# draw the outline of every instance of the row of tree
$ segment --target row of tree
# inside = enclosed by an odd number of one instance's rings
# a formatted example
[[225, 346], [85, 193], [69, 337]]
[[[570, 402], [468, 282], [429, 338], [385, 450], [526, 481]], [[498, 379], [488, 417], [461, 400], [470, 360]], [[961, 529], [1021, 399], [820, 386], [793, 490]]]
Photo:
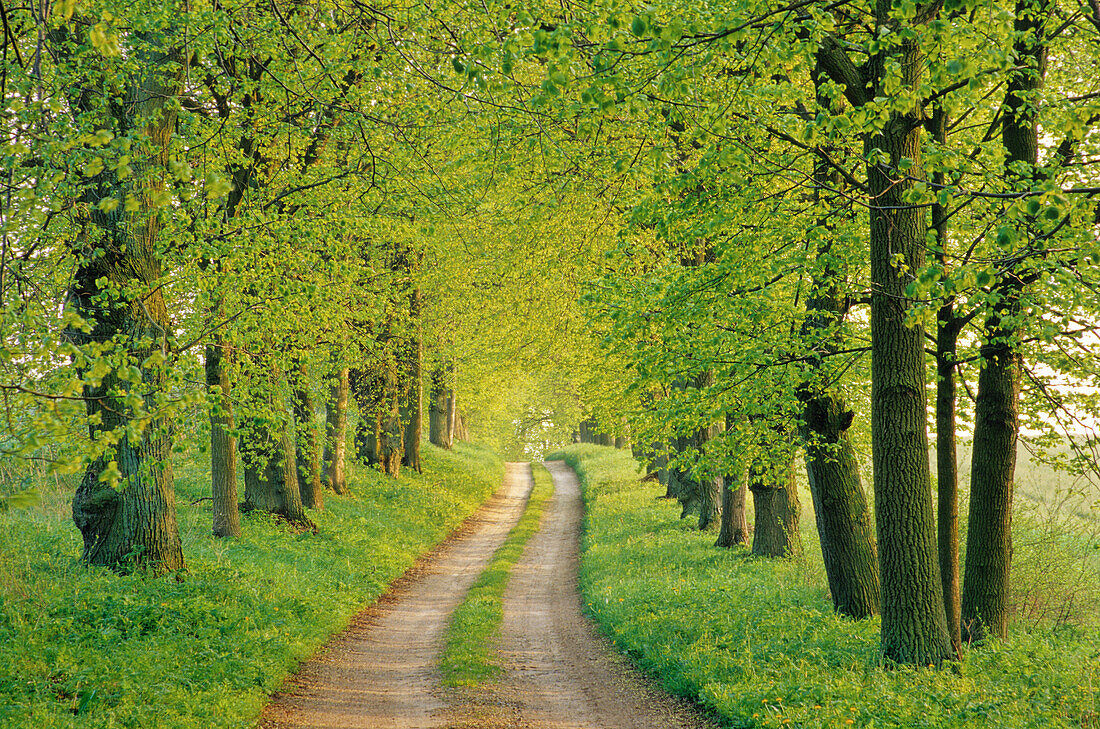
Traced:
[[[798, 524], [790, 471], [797, 447], [804, 455], [830, 589], [838, 612], [860, 618], [881, 611], [883, 651], [890, 660], [928, 665], [955, 656], [961, 641], [1006, 634], [1013, 484], [1021, 422], [1048, 433], [1075, 413], [1068, 400], [1095, 382], [1095, 360], [1087, 354], [1096, 331], [1098, 227], [1096, 173], [1099, 112], [1096, 81], [1088, 71], [1100, 46], [1100, 19], [1092, 6], [1021, 0], [1014, 3], [805, 3], [653, 8], [608, 22], [609, 40], [583, 45], [580, 21], [561, 26], [590, 70], [577, 94], [582, 104], [596, 86], [633, 99], [663, 133], [652, 149], [654, 189], [636, 205], [620, 249], [626, 264], [603, 278], [591, 294], [594, 316], [612, 348], [637, 372], [633, 433], [669, 462], [668, 489], [707, 527], [727, 499], [720, 544], [737, 540], [746, 485], [757, 498], [757, 524], [769, 529], [753, 551], [787, 553]], [[959, 382], [971, 397], [964, 426], [973, 445], [966, 569], [960, 581], [956, 449]], [[850, 429], [869, 405], [874, 521]], [[933, 509], [926, 382], [935, 383], [938, 510]]]
[[[90, 562], [180, 567], [168, 464], [179, 414], [198, 404], [209, 414], [218, 533], [234, 533], [235, 439], [244, 454], [245, 503], [308, 522], [294, 498], [319, 504], [322, 479], [339, 484], [338, 467], [321, 468], [324, 440], [339, 463], [342, 400], [357, 402], [356, 450], [388, 472], [417, 465], [425, 390], [433, 441], [470, 426], [515, 453], [600, 422], [667, 464], [668, 488], [705, 527], [722, 520], [721, 544], [743, 539], [745, 490], [755, 493], [758, 552], [789, 553], [797, 513], [792, 458], [803, 452], [831, 590], [839, 612], [858, 617], [881, 611], [884, 654], [900, 663], [940, 663], [965, 639], [1005, 632], [1013, 472], [1021, 423], [1049, 431], [1090, 389], [1057, 389], [1058, 381], [1094, 382], [1088, 347], [1095, 323], [1100, 92], [1094, 73], [1100, 24], [1094, 5], [1035, 0], [659, 3], [643, 9], [613, 0], [592, 8], [546, 3], [445, 6], [309, 2], [61, 3], [2, 9], [6, 180], [0, 253], [6, 453], [37, 458], [46, 443], [65, 443], [57, 469], [83, 473], [73, 507]], [[965, 427], [974, 441], [966, 579], [959, 574], [955, 437]], [[935, 377], [939, 508], [933, 510], [925, 392]], [[871, 439], [873, 500], [863, 493], [858, 444]], [[332, 404], [326, 438], [312, 421], [321, 399]], [[975, 404], [958, 406], [957, 383]]]

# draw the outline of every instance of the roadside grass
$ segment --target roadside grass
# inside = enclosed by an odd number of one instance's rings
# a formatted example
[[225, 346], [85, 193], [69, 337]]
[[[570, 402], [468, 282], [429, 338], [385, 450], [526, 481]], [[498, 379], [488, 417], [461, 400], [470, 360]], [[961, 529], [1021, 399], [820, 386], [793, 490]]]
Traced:
[[463, 602], [453, 613], [445, 637], [445, 645], [440, 660], [440, 669], [443, 686], [451, 688], [475, 688], [498, 675], [501, 669], [498, 661], [494, 639], [498, 635], [503, 618], [503, 596], [513, 569], [521, 557], [528, 541], [538, 530], [544, 509], [552, 494], [553, 489], [550, 474], [541, 464], [532, 464], [534, 484], [523, 515], [511, 531], [506, 541], [495, 553], [489, 565], [468, 592]]
[[177, 577], [122, 576], [80, 564], [80, 538], [67, 511], [73, 488], [62, 483], [40, 485], [41, 501], [36, 507], [0, 513], [0, 726], [31, 729], [90, 727], [238, 728], [254, 725], [267, 698], [298, 665], [377, 597], [422, 554], [443, 539], [500, 484], [503, 463], [493, 454], [461, 443], [451, 452], [424, 445], [424, 472], [391, 479], [372, 469], [351, 466], [349, 496], [326, 494], [325, 511], [311, 512], [318, 533], [298, 532], [255, 512], [243, 518], [244, 537], [232, 541], [212, 538], [209, 493], [209, 470], [193, 460], [178, 458], [175, 464], [179, 522], [188, 570]]
[[[677, 519], [678, 507], [658, 498], [661, 486], [640, 482], [635, 463], [625, 452], [591, 446], [572, 446], [550, 458], [562, 457], [579, 471], [587, 509], [580, 584], [588, 612], [619, 647], [673, 692], [697, 700], [733, 727], [926, 727], [930, 728], [987, 727], [1090, 727], [1100, 725], [1100, 633], [1094, 623], [1049, 623], [1025, 629], [1017, 626], [1006, 641], [967, 651], [962, 661], [943, 669], [884, 667], [879, 648], [879, 620], [852, 622], [836, 618], [828, 601], [814, 543], [812, 512], [802, 516], [806, 556], [798, 560], [756, 560], [744, 548], [714, 549], [714, 533], [701, 534]], [[1025, 542], [1033, 526], [1019, 524]]]

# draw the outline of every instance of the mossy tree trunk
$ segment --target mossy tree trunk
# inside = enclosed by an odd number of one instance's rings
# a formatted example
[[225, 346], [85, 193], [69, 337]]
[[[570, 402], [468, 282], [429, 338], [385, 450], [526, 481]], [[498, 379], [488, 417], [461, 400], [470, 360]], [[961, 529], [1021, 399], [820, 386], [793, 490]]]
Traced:
[[[836, 613], [858, 619], [877, 614], [880, 608], [879, 568], [870, 506], [862, 485], [859, 465], [848, 432], [855, 415], [841, 396], [829, 387], [833, 375], [827, 360], [844, 346], [842, 325], [849, 307], [841, 287], [847, 275], [834, 249], [838, 244], [837, 222], [852, 219], [850, 196], [842, 193], [845, 184], [838, 172], [819, 159], [814, 166], [814, 202], [828, 210], [809, 233], [810, 243], [816, 249], [818, 265], [813, 274], [801, 335], [812, 356], [809, 375], [798, 391], [803, 407], [800, 433], [805, 450], [806, 470], [826, 573]], [[820, 90], [826, 75], [820, 65], [815, 71], [818, 106], [835, 114], [845, 111], [842, 99], [831, 99]]]
[[749, 543], [750, 532], [747, 516], [747, 505], [748, 483], [742, 478], [728, 473], [724, 479], [719, 536], [716, 541], [715, 546], [727, 548], [738, 545], [745, 545]]
[[401, 418], [404, 428], [403, 464], [419, 473], [422, 469], [420, 451], [421, 438], [423, 427], [423, 401], [424, 397], [423, 370], [424, 348], [422, 327], [419, 322], [419, 314], [421, 306], [421, 291], [415, 288], [410, 297], [410, 311], [416, 331], [409, 340], [405, 365], [406, 382], [401, 410]]
[[[166, 189], [170, 141], [176, 122], [176, 105], [186, 61], [178, 49], [157, 47], [156, 39], [137, 33], [150, 48], [137, 50], [132, 61], [141, 67], [140, 72], [117, 80], [123, 96], [106, 108], [85, 108], [97, 94], [83, 94], [71, 100], [78, 113], [103, 115], [98, 123], [119, 135], [132, 134], [136, 141], [132, 150], [134, 175], [125, 183], [106, 171], [91, 180], [77, 207], [81, 225], [72, 249], [76, 264], [69, 293], [71, 307], [92, 326], [90, 330], [70, 329], [68, 335], [77, 346], [101, 345], [124, 361], [101, 378], [86, 380], [83, 389], [91, 439], [99, 440], [112, 431], [124, 434], [117, 444], [89, 464], [71, 502], [73, 519], [83, 538], [83, 561], [120, 570], [147, 568], [159, 571], [183, 569], [184, 562], [177, 522], [170, 455], [172, 440], [170, 420], [158, 414], [158, 398], [168, 386], [164, 365], [170, 354], [169, 336], [173, 326], [164, 301], [160, 235], [163, 224], [154, 199]], [[94, 204], [110, 196], [120, 201], [129, 194], [140, 203], [135, 211], [121, 205], [107, 213]], [[59, 56], [72, 53], [65, 30], [58, 30]]]
[[315, 527], [304, 510], [298, 483], [295, 441], [286, 403], [287, 396], [281, 374], [274, 367], [267, 379], [267, 389], [258, 396], [262, 398], [260, 411], [244, 424], [241, 451], [245, 465], [244, 484], [244, 511], [259, 510], [277, 515], [287, 520], [311, 528]]
[[352, 368], [349, 375], [350, 394], [355, 401], [358, 412], [358, 419], [354, 435], [356, 457], [362, 462], [368, 465], [375, 465], [379, 463], [381, 419], [380, 414], [383, 399], [381, 378], [373, 371], [360, 368]]

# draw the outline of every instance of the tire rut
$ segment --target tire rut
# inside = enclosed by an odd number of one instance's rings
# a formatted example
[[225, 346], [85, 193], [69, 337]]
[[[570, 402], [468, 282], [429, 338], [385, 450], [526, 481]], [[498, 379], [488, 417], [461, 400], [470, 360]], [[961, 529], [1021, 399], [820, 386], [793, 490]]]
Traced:
[[504, 618], [499, 645], [505, 672], [497, 681], [465, 696], [466, 701], [453, 709], [451, 729], [535, 728], [540, 729], [612, 729], [697, 728], [713, 726], [689, 703], [669, 696], [637, 671], [602, 638], [583, 614], [577, 583], [583, 502], [575, 473], [562, 462], [548, 462], [556, 491], [547, 506], [539, 532], [529, 541], [523, 557], [514, 569], [504, 599]]
[[407, 573], [380, 601], [355, 619], [351, 627], [335, 640], [318, 657], [310, 661], [265, 708], [259, 724], [260, 729], [431, 729], [444, 726], [446, 705], [437, 687], [436, 665], [448, 619], [521, 515], [532, 486], [530, 463], [508, 463], [502, 488], [447, 542]]

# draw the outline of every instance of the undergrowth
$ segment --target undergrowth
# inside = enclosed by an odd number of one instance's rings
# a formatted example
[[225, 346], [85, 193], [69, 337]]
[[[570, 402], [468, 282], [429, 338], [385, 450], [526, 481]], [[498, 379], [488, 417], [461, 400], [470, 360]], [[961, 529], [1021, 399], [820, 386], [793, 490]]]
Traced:
[[454, 529], [499, 485], [503, 467], [498, 458], [483, 450], [457, 443], [454, 453], [424, 446], [424, 472], [391, 479], [372, 469], [351, 467], [349, 496], [326, 495], [325, 510], [311, 513], [319, 531], [299, 533], [255, 512], [243, 517], [244, 537], [225, 541], [210, 537], [209, 473], [199, 464], [184, 460], [175, 463], [178, 513], [188, 571], [176, 577], [123, 576], [80, 564], [80, 538], [68, 514], [71, 484], [42, 484], [40, 504], [0, 514], [0, 726], [32, 729], [91, 727], [238, 728], [254, 724], [265, 700], [297, 666], [382, 592], [420, 556]]
[[503, 620], [503, 596], [513, 569], [521, 557], [528, 541], [538, 530], [545, 505], [552, 495], [552, 484], [549, 472], [541, 465], [533, 464], [532, 469], [534, 484], [525, 511], [505, 542], [495, 553], [490, 563], [469, 591], [463, 602], [451, 616], [439, 665], [443, 686], [473, 688], [496, 676], [501, 670], [497, 657], [494, 642]]
[[[678, 507], [659, 498], [661, 486], [640, 482], [630, 455], [607, 448], [575, 445], [558, 454], [578, 470], [585, 493], [587, 512], [580, 582], [588, 612], [611, 638], [643, 668], [659, 677], [670, 691], [693, 698], [718, 713], [730, 727], [974, 727], [1100, 727], [1100, 636], [1094, 624], [1016, 626], [1007, 640], [967, 651], [961, 662], [944, 669], [884, 668], [880, 652], [878, 619], [851, 622], [834, 616], [813, 551], [801, 561], [756, 559], [744, 547], [728, 550], [713, 548], [714, 533], [701, 534], [677, 519]], [[816, 542], [811, 513], [802, 517], [806, 546]], [[1026, 543], [1034, 527], [1024, 520], [1018, 538]], [[1051, 549], [1059, 542], [1042, 540]]]

